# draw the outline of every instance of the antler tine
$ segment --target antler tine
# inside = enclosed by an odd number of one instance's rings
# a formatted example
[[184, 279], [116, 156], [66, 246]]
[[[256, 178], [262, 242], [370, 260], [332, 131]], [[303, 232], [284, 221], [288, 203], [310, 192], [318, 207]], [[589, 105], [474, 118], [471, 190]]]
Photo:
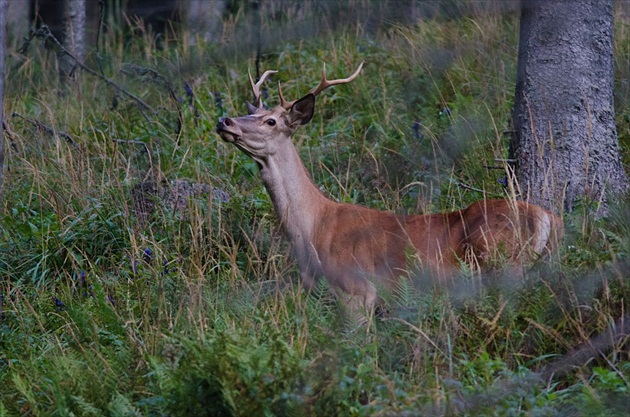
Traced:
[[280, 81], [278, 81], [278, 93], [280, 101], [280, 106], [286, 109], [289, 109], [295, 102], [295, 100], [291, 102], [287, 102], [282, 94], [281, 85]]
[[[331, 80], [327, 80], [326, 75], [326, 69], [324, 64], [322, 72], [322, 78], [318, 86], [310, 90], [309, 94], [310, 93], [316, 96], [317, 95], [327, 88], [335, 85], [348, 83], [354, 80], [358, 76], [364, 65], [365, 61], [361, 61], [356, 71], [350, 76], [346, 78], [342, 79]], [[281, 91], [280, 83], [278, 83], [278, 90], [281, 103], [281, 106], [286, 109], [290, 109], [297, 100], [287, 102], [284, 98]]]
[[254, 100], [258, 109], [262, 107], [262, 97], [261, 93], [260, 88], [268, 76], [279, 72], [275, 70], [269, 70], [265, 71], [256, 84], [254, 83], [253, 78], [249, 69], [248, 70], [248, 74], [250, 82], [254, 95]]
[[322, 72], [322, 78], [319, 85], [309, 92], [316, 96], [325, 89], [332, 86], [342, 84], [348, 83], [354, 80], [359, 74], [363, 66], [365, 61], [362, 61], [355, 72], [350, 76], [346, 78], [342, 79], [331, 80], [327, 80], [326, 76], [326, 72], [325, 63]]

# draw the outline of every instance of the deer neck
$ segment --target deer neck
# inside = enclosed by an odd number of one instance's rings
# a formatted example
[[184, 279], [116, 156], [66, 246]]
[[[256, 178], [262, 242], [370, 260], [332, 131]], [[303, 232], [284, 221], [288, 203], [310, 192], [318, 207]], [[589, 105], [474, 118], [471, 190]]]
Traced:
[[293, 144], [289, 142], [287, 146], [283, 146], [275, 153], [260, 161], [262, 179], [274, 206], [275, 210], [288, 237], [294, 244], [304, 240], [310, 241], [315, 225], [328, 204], [332, 204], [313, 183]]

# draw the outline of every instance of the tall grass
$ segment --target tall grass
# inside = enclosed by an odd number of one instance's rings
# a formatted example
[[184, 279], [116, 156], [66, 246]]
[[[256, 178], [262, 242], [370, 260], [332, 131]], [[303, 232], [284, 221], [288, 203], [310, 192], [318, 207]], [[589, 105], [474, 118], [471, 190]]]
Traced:
[[[213, 129], [217, 116], [243, 114], [249, 94], [246, 73], [255, 61], [224, 55], [221, 45], [182, 46], [175, 42], [156, 49], [150, 37], [139, 38], [122, 47], [116, 33], [110, 33], [99, 56], [90, 56], [87, 65], [102, 66], [103, 74], [151, 105], [151, 112], [85, 72], [72, 83], [49, 82], [55, 70], [53, 58], [33, 43], [25, 56], [13, 55], [7, 67], [7, 160], [0, 241], [0, 415], [572, 415], [622, 414], [627, 410], [628, 378], [627, 338], [611, 331], [623, 327], [628, 305], [628, 204], [620, 201], [607, 219], [592, 220], [587, 207], [565, 217], [569, 235], [557, 257], [541, 262], [518, 281], [501, 272], [480, 282], [464, 278], [452, 286], [437, 289], [418, 278], [405, 283], [391, 297], [389, 315], [354, 331], [345, 322], [325, 281], [308, 295], [303, 291], [254, 163], [219, 140]], [[377, 33], [346, 31], [276, 45], [263, 56], [263, 68], [276, 68], [286, 96], [299, 97], [317, 81], [324, 61], [329, 74], [345, 74], [364, 58], [368, 63], [359, 80], [318, 97], [315, 119], [294, 137], [309, 171], [331, 198], [402, 212], [425, 212], [457, 208], [485, 196], [511, 196], [500, 181], [505, 175], [506, 138], [516, 66], [517, 16], [507, 14], [448, 20], [427, 19], [414, 26], [389, 25]], [[618, 103], [620, 135], [626, 147], [626, 104]], [[617, 63], [629, 60], [624, 36], [617, 37]], [[627, 33], [628, 18], [618, 18], [617, 32]], [[591, 352], [593, 336], [610, 335]], [[275, 89], [269, 84], [269, 106], [277, 102]], [[179, 194], [176, 179], [192, 186]], [[623, 67], [617, 88], [624, 93]]]

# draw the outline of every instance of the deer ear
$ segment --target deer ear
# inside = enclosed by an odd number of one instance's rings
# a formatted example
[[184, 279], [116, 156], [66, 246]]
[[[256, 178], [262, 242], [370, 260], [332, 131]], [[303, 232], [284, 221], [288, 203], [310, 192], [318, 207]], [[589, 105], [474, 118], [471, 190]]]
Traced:
[[288, 113], [288, 121], [290, 126], [297, 125], [295, 124], [303, 125], [309, 122], [312, 118], [314, 113], [315, 101], [315, 96], [312, 94], [307, 94], [307, 95], [295, 102], [291, 108]]
[[256, 113], [257, 109], [257, 107], [252, 104], [248, 101], [246, 103], [248, 111], [249, 114], [252, 115]]

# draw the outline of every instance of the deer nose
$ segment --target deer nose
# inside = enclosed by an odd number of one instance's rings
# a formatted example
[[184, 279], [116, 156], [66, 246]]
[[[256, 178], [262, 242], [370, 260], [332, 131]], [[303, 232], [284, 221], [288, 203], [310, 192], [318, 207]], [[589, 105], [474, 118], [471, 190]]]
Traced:
[[219, 116], [218, 121], [216, 128], [217, 130], [221, 130], [225, 128], [225, 127], [229, 127], [233, 125], [233, 123], [231, 120], [231, 119], [224, 117], [220, 117]]

